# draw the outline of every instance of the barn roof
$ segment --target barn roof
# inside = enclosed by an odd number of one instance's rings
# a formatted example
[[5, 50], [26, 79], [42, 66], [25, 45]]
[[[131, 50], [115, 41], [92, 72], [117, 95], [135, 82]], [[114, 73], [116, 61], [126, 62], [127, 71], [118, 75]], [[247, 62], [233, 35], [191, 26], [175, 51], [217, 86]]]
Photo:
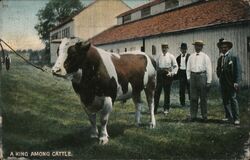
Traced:
[[211, 26], [221, 24], [225, 24], [233, 22], [241, 21], [250, 20], [250, 8], [248, 3], [243, 0], [210, 0], [196, 3], [178, 8], [156, 15], [128, 23], [114, 26], [97, 35], [90, 40], [96, 45], [105, 44], [126, 40], [141, 38], [150, 36], [159, 35], [165, 33], [180, 31], [196, 28], [200, 28], [206, 26]]

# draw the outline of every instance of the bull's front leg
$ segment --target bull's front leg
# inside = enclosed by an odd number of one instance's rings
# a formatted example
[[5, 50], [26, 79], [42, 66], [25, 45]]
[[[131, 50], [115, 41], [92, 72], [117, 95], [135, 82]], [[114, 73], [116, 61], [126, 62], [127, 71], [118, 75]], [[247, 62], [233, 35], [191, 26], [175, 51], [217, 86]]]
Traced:
[[90, 133], [91, 131], [90, 136], [92, 138], [98, 138], [98, 133], [99, 135], [98, 130], [96, 123], [96, 114], [95, 113], [91, 113], [89, 114], [88, 114], [91, 125], [91, 129]]
[[109, 97], [105, 97], [102, 111], [101, 112], [101, 119], [100, 117], [101, 124], [101, 128], [99, 142], [100, 144], [104, 144], [108, 143], [108, 138], [107, 127], [109, 116], [112, 110], [112, 99]]
[[[91, 138], [98, 138], [99, 132], [98, 134], [98, 129], [96, 123], [96, 113], [92, 113], [86, 108], [92, 108], [91, 107], [90, 105], [85, 108], [86, 107], [83, 107], [83, 108], [85, 112], [88, 116], [91, 126], [90, 135]], [[83, 104], [82, 102], [83, 106], [85, 105]]]

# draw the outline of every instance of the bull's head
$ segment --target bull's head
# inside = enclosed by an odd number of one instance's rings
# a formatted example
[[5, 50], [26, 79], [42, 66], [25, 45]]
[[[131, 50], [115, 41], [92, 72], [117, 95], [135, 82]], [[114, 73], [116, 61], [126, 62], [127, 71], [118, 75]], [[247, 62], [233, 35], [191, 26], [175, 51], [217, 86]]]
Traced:
[[52, 74], [61, 77], [66, 77], [71, 74], [77, 72], [81, 64], [81, 62], [84, 58], [86, 56], [86, 52], [87, 52], [90, 46], [90, 43], [88, 42], [83, 42], [78, 38], [71, 39], [65, 38], [63, 38], [61, 43], [59, 47], [59, 56], [56, 61], [55, 65], [52, 68]]

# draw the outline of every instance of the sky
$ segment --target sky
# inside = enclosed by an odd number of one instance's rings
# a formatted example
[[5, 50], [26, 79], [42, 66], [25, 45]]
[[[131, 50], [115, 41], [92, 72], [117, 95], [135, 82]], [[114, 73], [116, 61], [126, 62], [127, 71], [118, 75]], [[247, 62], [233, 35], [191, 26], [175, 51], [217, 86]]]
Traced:
[[[15, 49], [31, 49], [35, 50], [45, 48], [42, 42], [39, 38], [38, 34], [34, 27], [38, 22], [37, 16], [36, 15], [39, 9], [43, 8], [49, 0], [0, 0], [0, 38], [8, 43]], [[150, 1], [148, 0], [122, 0], [126, 3], [133, 8]], [[87, 5], [94, 0], [81, 0], [83, 4]]]

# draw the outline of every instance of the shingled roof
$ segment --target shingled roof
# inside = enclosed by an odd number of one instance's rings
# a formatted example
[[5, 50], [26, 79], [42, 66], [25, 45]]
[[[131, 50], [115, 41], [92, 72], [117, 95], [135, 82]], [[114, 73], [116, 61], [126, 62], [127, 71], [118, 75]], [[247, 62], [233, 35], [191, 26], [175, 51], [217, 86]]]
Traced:
[[96, 45], [111, 43], [119, 41], [141, 38], [149, 36], [157, 35], [165, 33], [173, 32], [185, 30], [207, 26], [211, 26], [221, 24], [225, 24], [233, 22], [241, 21], [250, 20], [250, 11], [249, 4], [243, 0], [210, 0], [205, 2], [195, 3], [191, 5], [185, 6], [175, 9], [153, 16], [139, 20], [125, 24], [115, 26], [108, 29], [92, 38], [90, 41]]

